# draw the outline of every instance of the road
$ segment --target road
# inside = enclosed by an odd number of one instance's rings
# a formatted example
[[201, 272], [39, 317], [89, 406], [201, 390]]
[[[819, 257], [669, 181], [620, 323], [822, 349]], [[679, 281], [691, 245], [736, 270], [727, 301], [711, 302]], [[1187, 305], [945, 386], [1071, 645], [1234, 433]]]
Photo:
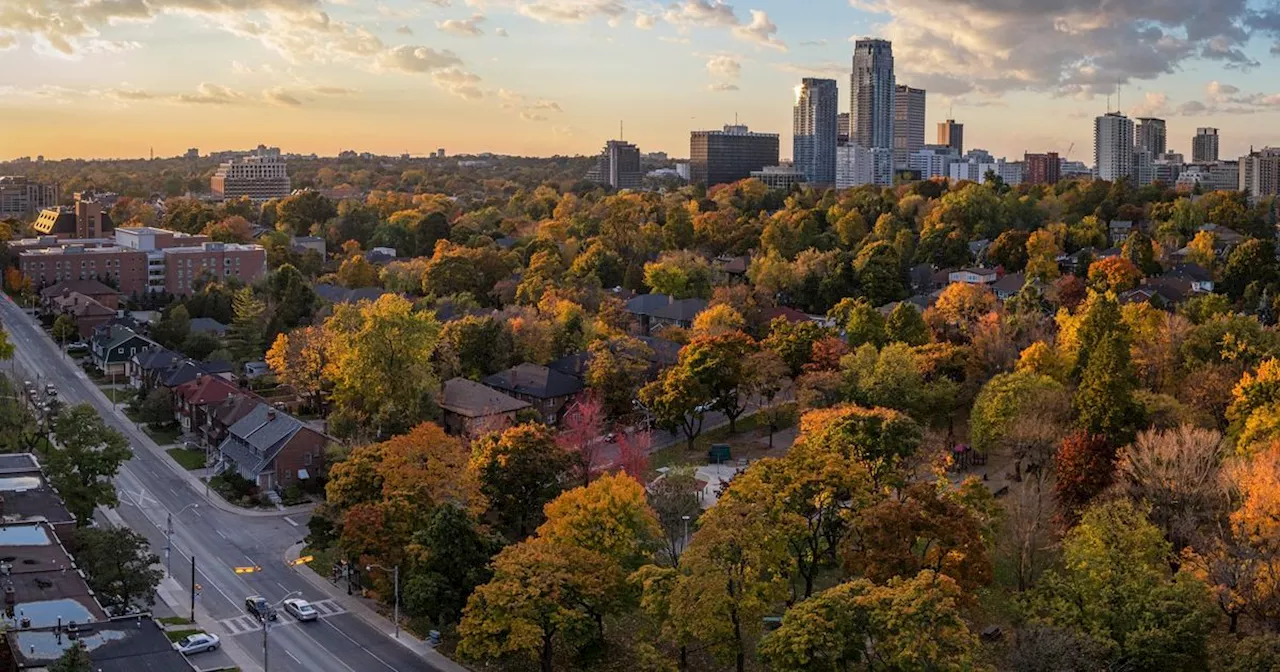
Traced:
[[[173, 578], [186, 590], [190, 590], [191, 556], [196, 557], [196, 582], [203, 587], [196, 609], [218, 625], [211, 629], [223, 639], [225, 648], [240, 647], [244, 655], [234, 657], [262, 664], [262, 630], [243, 608], [244, 598], [259, 594], [274, 603], [293, 595], [315, 602], [323, 617], [311, 623], [296, 623], [282, 613], [280, 623], [269, 632], [269, 670], [285, 672], [388, 672], [443, 671], [317, 592], [311, 584], [283, 562], [284, 550], [306, 536], [307, 515], [251, 516], [232, 514], [204, 504], [204, 496], [178, 474], [177, 467], [140, 428], [118, 413], [72, 361], [67, 360], [31, 317], [7, 297], [0, 298], [0, 320], [15, 348], [15, 362], [20, 378], [55, 384], [64, 403], [90, 403], [108, 424], [125, 434], [135, 453], [123, 466], [115, 482], [122, 504], [114, 511], [130, 528], [147, 536], [154, 552], [164, 557], [166, 518], [173, 515]], [[261, 566], [259, 573], [235, 574], [235, 566]]]

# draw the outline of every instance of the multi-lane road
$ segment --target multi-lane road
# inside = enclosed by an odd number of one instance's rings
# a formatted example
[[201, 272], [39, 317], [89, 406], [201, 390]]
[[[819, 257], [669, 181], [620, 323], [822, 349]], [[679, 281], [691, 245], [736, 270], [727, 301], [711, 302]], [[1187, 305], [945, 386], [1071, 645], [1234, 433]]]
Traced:
[[[186, 590], [190, 589], [190, 558], [196, 557], [196, 581], [202, 588], [197, 604], [198, 619], [221, 638], [243, 670], [250, 660], [261, 670], [263, 655], [262, 630], [244, 610], [244, 598], [259, 594], [274, 603], [292, 595], [313, 601], [323, 616], [312, 623], [297, 623], [282, 613], [280, 624], [269, 629], [269, 670], [284, 672], [445, 672], [343, 608], [341, 604], [320, 591], [283, 561], [284, 551], [306, 536], [307, 515], [244, 515], [210, 506], [203, 493], [177, 471], [178, 467], [137, 426], [120, 415], [74, 364], [64, 357], [28, 314], [6, 297], [0, 298], [0, 320], [14, 346], [19, 377], [55, 384], [65, 404], [88, 403], [95, 407], [107, 423], [125, 434], [135, 454], [123, 467], [115, 481], [121, 502], [115, 513], [131, 528], [148, 536], [154, 551], [163, 555], [167, 517], [173, 515], [173, 578]], [[261, 567], [260, 572], [236, 574], [235, 567]], [[325, 575], [328, 568], [316, 568]]]

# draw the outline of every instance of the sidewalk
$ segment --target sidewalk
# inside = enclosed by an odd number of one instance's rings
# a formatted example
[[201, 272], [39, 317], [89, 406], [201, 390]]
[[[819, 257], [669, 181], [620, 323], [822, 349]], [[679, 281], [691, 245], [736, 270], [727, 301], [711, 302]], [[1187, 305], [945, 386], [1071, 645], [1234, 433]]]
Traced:
[[[359, 617], [372, 627], [426, 660], [433, 669], [443, 672], [470, 672], [467, 668], [447, 658], [424, 641], [401, 628], [398, 639], [394, 636], [395, 630], [394, 624], [375, 610], [371, 605], [372, 601], [356, 595], [347, 595], [345, 591], [318, 574], [307, 565], [303, 564], [292, 568], [329, 597], [340, 604], [349, 612]], [[287, 565], [299, 558], [304, 544], [298, 543], [286, 550], [284, 558]]]
[[[163, 602], [179, 616], [185, 618], [190, 615], [191, 600], [189, 592], [172, 577], [165, 577], [157, 590], [157, 594]], [[262, 670], [261, 662], [251, 656], [229, 637], [222, 637], [222, 645], [218, 650], [227, 656], [241, 672], [257, 672]], [[195, 626], [205, 632], [222, 635], [219, 628], [213, 627], [216, 622], [197, 598], [195, 608]], [[195, 663], [200, 663], [198, 659], [191, 659]], [[213, 654], [200, 654], [208, 657]]]

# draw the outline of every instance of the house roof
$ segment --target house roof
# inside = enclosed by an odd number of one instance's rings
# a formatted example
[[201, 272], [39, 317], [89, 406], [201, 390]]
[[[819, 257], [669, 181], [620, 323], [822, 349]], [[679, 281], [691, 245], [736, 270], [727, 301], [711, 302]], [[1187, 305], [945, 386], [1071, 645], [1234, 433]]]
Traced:
[[116, 311], [105, 306], [92, 297], [75, 291], [69, 291], [50, 299], [53, 304], [64, 310], [69, 308], [76, 315], [81, 317], [108, 316], [116, 315]]
[[225, 399], [214, 406], [211, 410], [212, 416], [225, 426], [232, 426], [263, 401], [255, 395], [242, 392]]
[[1192, 263], [1185, 263], [1174, 266], [1163, 275], [1171, 277], [1182, 278], [1195, 282], [1212, 282], [1213, 278], [1211, 273], [1200, 265]]
[[514, 398], [490, 387], [464, 378], [458, 377], [444, 383], [439, 405], [444, 409], [465, 417], [474, 418], [510, 413], [529, 407], [528, 403]]
[[1025, 275], [1021, 273], [1014, 273], [1006, 275], [992, 284], [992, 290], [1001, 293], [1015, 294], [1020, 291], [1025, 284]]
[[194, 380], [202, 376], [215, 376], [232, 372], [230, 364], [223, 362], [200, 362], [187, 358], [176, 360], [161, 373], [159, 383], [163, 387], [173, 388]]
[[583, 383], [578, 379], [539, 365], [525, 363], [490, 376], [484, 379], [483, 384], [508, 393], [521, 394], [542, 399], [548, 399], [569, 396], [575, 394], [583, 389]]
[[181, 355], [161, 346], [158, 345], [148, 348], [136, 354], [132, 359], [140, 368], [147, 371], [161, 369], [168, 367], [176, 360], [182, 357]]
[[981, 276], [993, 276], [998, 275], [997, 269], [991, 268], [985, 268], [965, 267], [952, 272], [955, 273], [970, 273]]
[[198, 405], [216, 404], [231, 396], [239, 393], [239, 389], [233, 384], [218, 376], [210, 375], [202, 375], [191, 381], [182, 384], [174, 388], [174, 394], [189, 404]]
[[294, 417], [263, 402], [259, 401], [250, 411], [229, 427], [228, 436], [218, 448], [220, 457], [233, 463], [237, 471], [245, 478], [256, 481], [259, 474], [263, 472], [290, 440], [300, 432], [316, 433]]
[[742, 275], [747, 272], [750, 262], [750, 256], [745, 256], [727, 257], [718, 257], [715, 261], [716, 268], [722, 272], [734, 275]]
[[162, 629], [149, 615], [122, 617], [110, 620], [78, 623], [75, 639], [56, 633], [54, 627], [28, 630], [14, 630], [6, 634], [14, 661], [23, 669], [42, 668], [58, 659], [71, 645], [84, 644], [95, 672], [171, 672], [194, 669], [184, 656], [175, 650]]
[[64, 280], [41, 290], [40, 295], [44, 298], [49, 298], [57, 296], [69, 291], [91, 296], [110, 295], [120, 295], [119, 291], [101, 282], [91, 279], [82, 280]]
[[705, 299], [691, 298], [675, 301], [665, 306], [659, 307], [651, 313], [651, 316], [681, 322], [690, 322], [707, 309], [708, 303]]
[[656, 310], [670, 304], [674, 300], [670, 296], [663, 294], [644, 294], [637, 295], [627, 300], [625, 310], [636, 315], [653, 315]]
[[104, 350], [111, 350], [133, 339], [140, 339], [154, 346], [159, 347], [152, 341], [142, 336], [129, 328], [116, 324], [110, 324], [95, 331], [92, 340], [101, 345]]
[[1156, 292], [1169, 303], [1181, 303], [1193, 294], [1191, 281], [1183, 278], [1163, 276], [1145, 279], [1142, 287]]
[[214, 319], [205, 317], [191, 319], [189, 323], [190, 331], [194, 333], [210, 333], [220, 335], [226, 332], [228, 328], [227, 326]]
[[638, 339], [644, 343], [652, 350], [653, 354], [652, 362], [663, 366], [667, 366], [675, 363], [678, 359], [680, 350], [682, 346], [678, 343], [665, 339], [654, 337], [638, 337]]
[[776, 319], [781, 318], [793, 324], [803, 323], [809, 321], [808, 315], [802, 311], [786, 306], [781, 306], [777, 307], [767, 307], [761, 310], [762, 316], [766, 322], [771, 323]]
[[316, 284], [314, 288], [315, 293], [322, 299], [328, 302], [337, 304], [344, 303], [358, 303], [362, 301], [375, 301], [382, 296], [391, 292], [381, 288], [375, 287], [352, 289], [330, 284]]
[[548, 363], [546, 366], [554, 371], [581, 379], [585, 377], [591, 358], [590, 352], [585, 351], [573, 353]]

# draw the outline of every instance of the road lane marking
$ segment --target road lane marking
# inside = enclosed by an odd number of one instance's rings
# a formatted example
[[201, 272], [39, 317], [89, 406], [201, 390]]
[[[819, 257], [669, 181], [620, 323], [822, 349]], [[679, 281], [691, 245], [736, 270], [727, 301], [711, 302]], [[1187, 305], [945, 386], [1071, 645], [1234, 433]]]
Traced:
[[285, 515], [284, 520], [292, 526], [294, 527], [298, 527], [300, 523], [298, 523], [287, 516], [286, 517]]
[[296, 663], [301, 666], [305, 667], [302, 662], [286, 649], [284, 649], [284, 653], [291, 659]]
[[219, 530], [215, 530], [215, 531], [221, 538], [225, 540], [229, 540], [227, 536]]

